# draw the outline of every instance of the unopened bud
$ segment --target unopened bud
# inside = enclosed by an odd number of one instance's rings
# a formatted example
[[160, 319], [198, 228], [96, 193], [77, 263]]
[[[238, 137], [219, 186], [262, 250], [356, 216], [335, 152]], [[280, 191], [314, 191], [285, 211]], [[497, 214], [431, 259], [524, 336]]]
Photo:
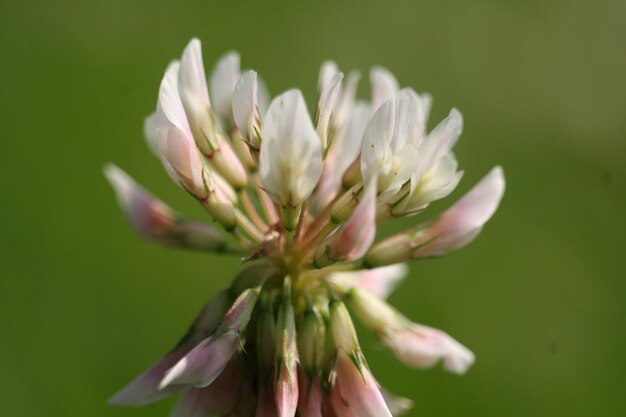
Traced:
[[278, 417], [290, 417], [295, 415], [297, 406], [298, 398], [297, 366], [298, 356], [296, 341], [296, 335], [295, 320], [288, 279], [285, 279], [286, 284], [282, 302], [279, 308], [277, 322], [277, 363], [276, 370], [278, 377], [276, 385], [276, 404], [278, 413]]
[[290, 206], [286, 206], [282, 208], [282, 212], [285, 229], [289, 231], [293, 231], [296, 227], [300, 217], [302, 209], [301, 206], [292, 207]]
[[335, 347], [339, 350], [349, 353], [356, 352], [360, 350], [356, 333], [349, 313], [345, 306], [341, 301], [333, 300], [330, 305], [330, 331]]
[[305, 314], [297, 333], [297, 343], [300, 362], [308, 374], [316, 369], [319, 363], [319, 357], [323, 352], [325, 330], [323, 321], [317, 312], [312, 309], [308, 309]]
[[363, 261], [366, 267], [372, 268], [404, 262], [411, 259], [412, 245], [412, 238], [410, 234], [406, 233], [402, 233], [390, 237], [374, 245], [365, 256]]
[[349, 293], [347, 298], [347, 302], [351, 310], [360, 321], [366, 326], [376, 332], [383, 330], [387, 326], [398, 323], [402, 317], [396, 310], [383, 300], [368, 292], [354, 287]]
[[337, 224], [341, 224], [347, 220], [353, 212], [359, 202], [358, 195], [362, 187], [355, 185], [343, 194], [337, 201], [333, 206], [331, 213], [331, 221]]

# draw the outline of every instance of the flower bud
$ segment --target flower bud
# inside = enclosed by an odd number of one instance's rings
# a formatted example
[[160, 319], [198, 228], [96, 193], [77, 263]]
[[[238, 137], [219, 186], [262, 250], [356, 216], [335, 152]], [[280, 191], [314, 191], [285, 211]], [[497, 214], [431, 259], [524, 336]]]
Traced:
[[362, 192], [362, 187], [356, 184], [342, 195], [333, 206], [331, 213], [331, 221], [336, 224], [342, 224], [348, 219], [355, 209], [359, 201], [359, 193]]
[[330, 304], [330, 335], [337, 350], [345, 351], [349, 354], [360, 351], [358, 340], [355, 329], [349, 314], [344, 304], [338, 300], [333, 300]]
[[287, 287], [283, 294], [283, 299], [279, 308], [277, 322], [277, 358], [276, 373], [278, 378], [276, 385], [276, 404], [278, 417], [295, 417], [298, 400], [298, 393], [297, 370], [298, 354], [297, 350], [295, 321], [290, 291]]
[[397, 263], [405, 262], [411, 259], [412, 248], [412, 235], [406, 232], [392, 236], [377, 243], [368, 251], [363, 260], [364, 265], [369, 268], [374, 268]]
[[114, 188], [120, 205], [124, 211], [130, 223], [138, 233], [155, 241], [169, 245], [209, 251], [219, 251], [225, 248], [226, 240], [220, 231], [206, 224], [180, 218], [170, 207], [150, 194], [119, 168], [111, 163], [105, 167], [105, 174]]
[[324, 323], [322, 319], [316, 311], [310, 308], [305, 313], [297, 332], [297, 344], [300, 361], [306, 372], [310, 374], [318, 368], [320, 357], [323, 353], [325, 333]]
[[378, 332], [391, 325], [397, 323], [402, 320], [402, 316], [392, 307], [388, 303], [365, 290], [357, 288], [353, 288], [349, 293], [346, 300], [350, 308], [359, 320], [366, 326], [376, 332]]

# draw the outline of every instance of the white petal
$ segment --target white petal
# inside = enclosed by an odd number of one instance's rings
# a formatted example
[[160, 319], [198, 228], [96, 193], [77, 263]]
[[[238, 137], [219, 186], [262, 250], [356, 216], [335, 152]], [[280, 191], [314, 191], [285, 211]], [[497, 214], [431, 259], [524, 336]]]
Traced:
[[427, 137], [420, 148], [420, 157], [419, 166], [422, 172], [426, 172], [433, 168], [443, 156], [447, 154], [454, 146], [458, 140], [463, 130], [463, 119], [461, 113], [456, 109], [452, 109], [450, 113]]
[[257, 103], [257, 75], [255, 71], [248, 71], [241, 76], [233, 92], [232, 107], [235, 123], [242, 136], [248, 140], [252, 139], [253, 131], [253, 125]]
[[211, 114], [211, 107], [209, 99], [202, 57], [200, 40], [192, 39], [185, 49], [182, 56], [178, 79], [178, 87], [182, 103], [195, 141], [201, 150], [208, 152], [211, 148], [209, 145], [209, 140], [213, 141]]
[[344, 173], [357, 158], [361, 150], [364, 135], [369, 119], [370, 109], [366, 103], [357, 103], [351, 113], [348, 123], [340, 141], [338, 139], [336, 154], [336, 163], [335, 167], [338, 176], [340, 180]]
[[450, 152], [442, 157], [436, 165], [429, 171], [416, 180], [412, 177], [411, 189], [409, 195], [399, 207], [399, 211], [405, 214], [421, 211], [426, 205], [432, 202], [446, 197], [455, 189], [463, 175], [462, 171], [457, 171], [458, 164], [453, 154]]
[[331, 118], [335, 108], [336, 101], [338, 97], [343, 77], [343, 73], [337, 73], [332, 78], [326, 87], [322, 92], [318, 104], [316, 126], [318, 133], [322, 141], [323, 148], [326, 149], [329, 142], [329, 134]]
[[215, 112], [221, 123], [223, 128], [227, 128], [232, 122], [232, 97], [235, 86], [240, 77], [240, 55], [236, 52], [232, 50], [219, 59], [211, 75], [210, 82], [210, 92], [211, 98]]
[[346, 82], [345, 82], [340, 95], [335, 106], [335, 112], [333, 118], [334, 122], [339, 128], [343, 128], [347, 122], [353, 111], [358, 85], [360, 78], [360, 73], [357, 71], [351, 71], [348, 75]]
[[299, 90], [290, 90], [275, 98], [269, 108], [265, 121], [263, 142], [261, 147], [259, 173], [263, 185], [274, 201], [280, 204], [295, 206], [300, 204], [308, 198], [318, 182], [321, 173], [322, 163], [321, 143], [309, 116], [303, 96]]
[[331, 80], [336, 74], [340, 72], [337, 64], [333, 61], [328, 60], [324, 62], [321, 67], [318, 80], [318, 92], [321, 94], [328, 86], [330, 84]]
[[402, 90], [395, 98], [384, 103], [373, 116], [364, 135], [361, 159], [361, 166], [363, 178], [367, 182], [374, 174], [379, 176], [379, 191], [383, 192], [387, 191], [396, 192], [413, 174], [417, 160], [417, 151], [411, 142], [411, 137], [414, 131], [418, 102], [417, 96], [411, 90]]
[[190, 101], [196, 101], [200, 103], [204, 106], [209, 106], [209, 98], [201, 49], [201, 44], [199, 40], [194, 37], [189, 43], [184, 50], [181, 61], [179, 77], [179, 88], [183, 105]]
[[157, 129], [165, 127], [174, 126], [178, 129], [191, 137], [191, 132], [185, 111], [179, 94], [178, 85], [178, 79], [180, 64], [178, 61], [173, 61], [168, 67], [160, 86], [157, 105], [156, 120], [156, 125]]
[[343, 176], [346, 171], [358, 157], [360, 153], [364, 134], [370, 114], [369, 105], [362, 102], [356, 104], [348, 122], [342, 133], [334, 138], [324, 163], [324, 172], [315, 196], [315, 209], [319, 211], [322, 209], [335, 197], [341, 186]]
[[399, 89], [399, 85], [395, 77], [386, 68], [376, 66], [370, 72], [370, 80], [372, 87], [372, 112], [376, 112], [381, 105], [395, 96]]

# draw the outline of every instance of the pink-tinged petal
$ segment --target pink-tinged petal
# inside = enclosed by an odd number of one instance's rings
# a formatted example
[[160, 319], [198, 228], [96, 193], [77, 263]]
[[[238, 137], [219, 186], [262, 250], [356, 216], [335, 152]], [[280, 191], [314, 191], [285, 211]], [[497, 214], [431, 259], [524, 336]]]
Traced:
[[367, 251], [373, 242], [376, 234], [376, 182], [374, 178], [366, 187], [363, 197], [359, 203], [351, 216], [328, 246], [328, 254], [331, 259], [340, 260], [353, 260], [361, 258]]
[[199, 344], [167, 371], [159, 386], [163, 388], [173, 384], [189, 384], [198, 387], [205, 387], [211, 384], [222, 372], [236, 351], [239, 346], [240, 341], [238, 333], [233, 331], [229, 331], [224, 334], [219, 336], [210, 336]]
[[137, 183], [121, 169], [111, 163], [105, 167], [105, 175], [115, 190], [119, 204], [123, 210], [130, 223], [137, 233], [154, 241], [172, 246], [211, 251], [223, 249], [227, 243], [221, 232], [209, 225], [180, 218], [171, 208], [156, 198]]
[[167, 370], [175, 364], [188, 352], [189, 348], [185, 346], [181, 346], [162, 358], [158, 361], [144, 373], [139, 376], [109, 399], [109, 404], [121, 406], [139, 406], [148, 404], [159, 400], [179, 390], [181, 386], [171, 386], [164, 389], [159, 389], [159, 384]]
[[366, 270], [351, 272], [339, 272], [331, 274], [330, 279], [346, 289], [356, 287], [365, 290], [379, 298], [384, 299], [393, 291], [406, 276], [408, 272], [408, 268], [406, 264], [396, 264], [388, 266]]
[[166, 233], [175, 227], [174, 220], [174, 214], [172, 210], [162, 202], [158, 200], [150, 194], [138, 184], [127, 174], [117, 166], [112, 164], [107, 164], [104, 171], [107, 178], [115, 190], [119, 204], [125, 213], [129, 221], [136, 231], [143, 235], [156, 238]]
[[495, 167], [475, 186], [456, 203], [439, 217], [421, 233], [414, 245], [420, 247], [412, 254], [416, 258], [438, 256], [466, 245], [478, 235], [484, 225], [496, 211], [505, 190], [505, 180], [501, 167]]
[[391, 72], [382, 67], [374, 67], [370, 72], [370, 79], [372, 91], [372, 113], [376, 112], [381, 105], [395, 96], [399, 90], [399, 86], [398, 82]]
[[246, 327], [258, 298], [259, 288], [249, 288], [240, 295], [224, 316], [222, 324], [207, 338], [202, 341], [172, 367], [165, 375], [160, 384], [161, 388], [174, 384], [189, 384], [199, 387], [205, 387], [209, 385], [220, 375], [239, 347], [241, 342], [240, 334]]
[[321, 389], [316, 378], [309, 383], [303, 371], [300, 371], [298, 380], [299, 384], [298, 415], [301, 417], [322, 417], [322, 401], [323, 399]]
[[462, 374], [474, 363], [475, 358], [473, 353], [443, 331], [414, 323], [400, 326], [392, 326], [384, 330], [383, 341], [394, 353], [398, 358], [408, 365], [420, 368], [431, 368], [441, 361], [445, 369], [451, 373]]
[[192, 138], [176, 127], [172, 126], [167, 131], [167, 136], [160, 143], [160, 148], [161, 154], [168, 167], [172, 169], [173, 173], [181, 186], [200, 199], [205, 199], [207, 195], [204, 184], [203, 175], [204, 170], [200, 154]]
[[243, 375], [240, 363], [237, 358], [233, 358], [217, 379], [210, 386], [202, 388], [189, 387], [185, 389], [177, 405], [173, 411], [170, 417], [198, 417], [224, 415], [233, 411], [237, 404], [243, 381]]
[[335, 385], [331, 393], [331, 402], [336, 415], [341, 417], [346, 416], [371, 417], [391, 417], [391, 414], [382, 395], [379, 387], [366, 365], [362, 364], [360, 371], [353, 361], [343, 352], [339, 352], [336, 368], [336, 378]]
[[276, 386], [276, 405], [278, 417], [294, 417], [297, 409], [299, 393], [297, 377], [297, 360], [293, 360], [288, 363], [284, 361], [282, 363], [279, 370], [279, 377]]

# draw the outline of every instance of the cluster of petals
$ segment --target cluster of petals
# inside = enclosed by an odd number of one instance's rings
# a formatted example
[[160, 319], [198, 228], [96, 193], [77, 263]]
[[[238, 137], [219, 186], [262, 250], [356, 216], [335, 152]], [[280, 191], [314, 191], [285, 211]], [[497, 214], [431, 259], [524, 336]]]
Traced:
[[377, 242], [377, 226], [397, 218], [420, 215], [432, 202], [452, 194], [463, 176], [452, 150], [463, 130], [462, 114], [455, 109], [429, 132], [430, 95], [403, 88], [387, 69], [376, 67], [370, 71], [371, 100], [356, 99], [360, 75], [356, 70], [345, 76], [332, 61], [322, 64], [318, 84], [318, 98], [312, 118], [302, 92], [293, 88], [272, 98], [256, 71], [241, 71], [239, 55], [233, 51], [220, 58], [208, 79], [205, 73], [200, 42], [195, 38], [186, 46], [180, 60], [169, 63], [160, 86], [155, 112], [146, 118], [144, 129], [147, 143], [171, 179], [205, 208], [215, 224], [187, 219], [151, 194], [117, 166], [110, 164], [104, 169], [131, 226], [141, 235], [169, 246], [239, 255], [247, 265], [229, 286], [210, 299], [180, 341], [163, 357], [109, 400], [116, 405], [146, 405], [180, 390], [180, 399], [171, 416], [381, 417], [397, 415], [409, 409], [411, 402], [385, 391], [373, 376], [359, 344], [351, 316], [355, 317], [406, 365], [426, 369], [441, 363], [444, 370], [461, 375], [474, 363], [474, 353], [443, 331], [413, 322], [385, 301], [407, 273], [407, 261], [440, 256], [472, 242], [495, 212], [506, 188], [502, 169], [497, 166], [444, 213]]

